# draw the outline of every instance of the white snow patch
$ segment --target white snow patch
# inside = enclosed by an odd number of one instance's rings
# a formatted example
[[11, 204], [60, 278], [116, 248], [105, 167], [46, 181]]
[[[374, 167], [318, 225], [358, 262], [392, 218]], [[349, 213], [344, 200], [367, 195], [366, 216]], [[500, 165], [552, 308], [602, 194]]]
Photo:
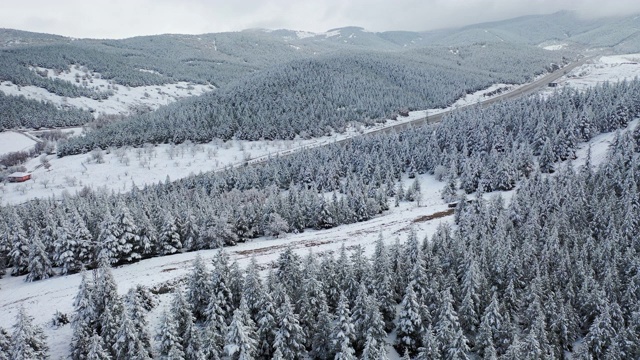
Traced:
[[36, 144], [36, 141], [25, 135], [19, 132], [9, 131], [0, 132], [0, 156], [4, 155], [11, 152], [23, 151], [29, 149]]
[[295, 33], [298, 39], [303, 39], [313, 37], [314, 37], [318, 34], [312, 32], [300, 31], [296, 31]]
[[[162, 74], [157, 71], [148, 69], [137, 69], [141, 72], [150, 73], [162, 76]], [[200, 38], [197, 39], [201, 40]]]
[[[574, 166], [583, 166], [586, 160], [589, 148], [591, 146], [591, 162], [594, 170], [606, 160], [608, 151], [615, 138], [617, 130], [613, 132], [605, 133], [597, 135], [588, 142], [579, 144], [576, 151], [576, 158], [573, 162]], [[632, 120], [625, 129], [619, 129], [621, 134], [629, 131], [633, 131], [638, 125], [640, 123], [640, 119]]]
[[339, 30], [334, 30], [326, 32], [321, 35], [323, 35], [327, 38], [331, 37], [340, 36], [341, 34], [340, 30], [338, 29]]
[[567, 44], [555, 44], [553, 45], [549, 45], [541, 47], [545, 50], [554, 51], [556, 51], [561, 50], [567, 46]]
[[[85, 87], [100, 92], [112, 91], [113, 95], [104, 100], [97, 100], [85, 97], [70, 98], [51, 93], [47, 90], [36, 86], [18, 86], [9, 81], [0, 82], [0, 90], [7, 95], [17, 96], [22, 95], [27, 98], [42, 101], [50, 101], [61, 109], [69, 106], [93, 111], [95, 117], [104, 114], [117, 114], [130, 115], [132, 111], [140, 108], [154, 110], [162, 105], [166, 105], [184, 97], [200, 95], [214, 89], [212, 85], [193, 84], [186, 82], [181, 82], [170, 84], [133, 87], [119, 85], [110, 80], [103, 79], [101, 74], [89, 70], [81, 66], [75, 65], [62, 72], [39, 67], [30, 67], [31, 70], [52, 79], [66, 81], [79, 87]], [[139, 69], [139, 71], [160, 74], [153, 70]]]

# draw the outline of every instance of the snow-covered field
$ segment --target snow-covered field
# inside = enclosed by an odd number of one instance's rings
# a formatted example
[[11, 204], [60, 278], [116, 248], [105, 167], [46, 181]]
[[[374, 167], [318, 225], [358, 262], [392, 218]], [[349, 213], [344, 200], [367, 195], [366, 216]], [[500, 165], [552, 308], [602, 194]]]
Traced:
[[230, 165], [237, 166], [249, 159], [257, 159], [278, 153], [286, 153], [303, 146], [315, 144], [316, 139], [309, 141], [258, 141], [254, 142], [238, 141], [221, 142], [217, 141], [202, 145], [189, 144], [152, 146], [140, 148], [124, 148], [101, 152], [102, 160], [97, 160], [98, 154], [92, 153], [57, 158], [54, 154], [48, 157], [51, 166], [48, 170], [42, 167], [40, 158], [32, 159], [24, 165], [32, 174], [34, 180], [19, 184], [5, 184], [3, 202], [8, 203], [20, 203], [38, 197], [60, 196], [65, 191], [72, 194], [86, 186], [96, 189], [103, 188], [120, 192], [130, 190], [134, 183], [139, 186], [161, 182], [167, 179], [176, 180], [192, 174], [221, 169]]
[[[116, 84], [109, 80], [103, 79], [99, 73], [92, 72], [79, 66], [71, 66], [69, 70], [59, 73], [49, 69], [36, 67], [31, 69], [43, 75], [46, 71], [46, 76], [51, 79], [58, 79], [69, 82], [80, 87], [86, 87], [100, 92], [113, 91], [113, 95], [104, 100], [96, 100], [86, 97], [70, 98], [61, 96], [51, 93], [47, 90], [36, 86], [19, 86], [9, 81], [0, 82], [0, 90], [7, 95], [22, 95], [26, 98], [52, 102], [58, 106], [71, 106], [94, 111], [93, 115], [97, 117], [103, 114], [128, 114], [137, 109], [156, 109], [160, 106], [168, 104], [184, 97], [200, 95], [215, 88], [209, 85], [192, 84], [185, 82], [161, 85], [130, 87]], [[151, 70], [139, 69], [145, 73]]]
[[[624, 80], [629, 80], [634, 78], [640, 76], [640, 54], [627, 54], [625, 55], [619, 55], [603, 56], [593, 59], [587, 63], [573, 70], [561, 78], [557, 82], [560, 87], [567, 86], [578, 89], [584, 89], [595, 86], [597, 83], [608, 82], [614, 83]], [[543, 91], [544, 95], [553, 93], [554, 89], [550, 88]]]
[[0, 156], [1, 156], [7, 153], [27, 150], [35, 145], [36, 141], [24, 134], [19, 132], [9, 131], [4, 132], [0, 132]]

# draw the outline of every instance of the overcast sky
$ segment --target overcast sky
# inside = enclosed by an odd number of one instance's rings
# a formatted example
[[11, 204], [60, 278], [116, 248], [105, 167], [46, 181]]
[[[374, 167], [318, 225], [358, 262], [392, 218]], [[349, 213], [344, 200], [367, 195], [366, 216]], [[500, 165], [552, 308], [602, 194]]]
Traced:
[[420, 31], [459, 26], [532, 14], [543, 14], [565, 9], [577, 11], [584, 16], [593, 17], [636, 13], [640, 13], [640, 0], [1, 0], [0, 27], [86, 38], [118, 38], [167, 33], [197, 34], [213, 32], [236, 31], [250, 28], [287, 29], [322, 32], [335, 27], [360, 26], [372, 31], [403, 30]]

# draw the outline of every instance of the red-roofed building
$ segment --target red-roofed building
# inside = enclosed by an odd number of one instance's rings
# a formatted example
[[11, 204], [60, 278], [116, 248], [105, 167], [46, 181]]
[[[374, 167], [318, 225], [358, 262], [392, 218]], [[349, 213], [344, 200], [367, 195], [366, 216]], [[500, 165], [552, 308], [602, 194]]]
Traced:
[[20, 172], [14, 172], [8, 176], [8, 181], [11, 182], [23, 182], [31, 179], [31, 175], [30, 173]]

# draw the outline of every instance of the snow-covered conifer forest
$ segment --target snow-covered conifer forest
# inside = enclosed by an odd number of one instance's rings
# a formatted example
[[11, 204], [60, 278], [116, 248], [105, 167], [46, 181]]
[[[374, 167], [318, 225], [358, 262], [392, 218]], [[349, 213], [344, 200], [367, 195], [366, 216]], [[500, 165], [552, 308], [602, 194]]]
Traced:
[[[162, 145], [299, 140], [342, 134], [340, 140], [295, 149], [251, 161], [248, 157], [231, 166], [143, 185], [132, 184], [130, 189], [84, 186], [81, 190], [0, 205], [0, 359], [482, 359], [640, 359], [640, 174], [640, 80], [634, 76], [640, 67], [640, 36], [626, 31], [639, 17], [582, 20], [568, 11], [429, 33], [394, 32], [374, 33], [351, 27], [316, 35], [285, 30], [192, 35], [164, 35], [115, 40], [77, 39], [0, 29], [0, 129], [26, 137], [0, 156], [1, 172], [34, 171], [38, 183], [47, 188], [46, 172], [60, 160], [89, 155], [95, 163], [105, 162], [103, 151], [123, 154], [132, 146], [142, 152]], [[410, 111], [444, 109], [436, 121], [385, 129]], [[472, 104], [456, 109], [456, 100], [499, 83]], [[30, 190], [29, 184], [3, 183], [0, 193]], [[74, 135], [52, 131], [75, 126]], [[37, 169], [28, 169], [30, 158], [39, 158]], [[544, 86], [518, 95], [523, 86]], [[347, 130], [362, 125], [360, 133]]]

